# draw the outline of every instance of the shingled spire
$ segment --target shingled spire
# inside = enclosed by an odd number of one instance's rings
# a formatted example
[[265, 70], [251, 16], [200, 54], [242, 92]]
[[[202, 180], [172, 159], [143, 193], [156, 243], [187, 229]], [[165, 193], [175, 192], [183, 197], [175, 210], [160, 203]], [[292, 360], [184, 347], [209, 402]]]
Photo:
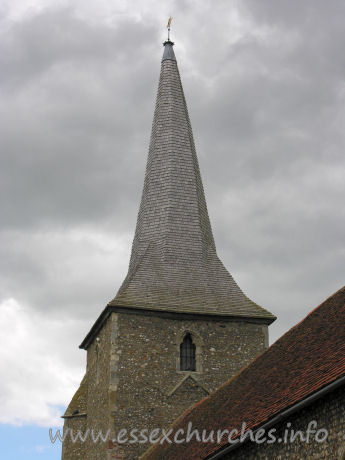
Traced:
[[172, 42], [168, 39], [164, 44], [164, 49], [145, 178], [128, 274], [116, 296], [108, 305], [140, 309], [186, 313], [221, 315], [240, 317], [260, 318], [270, 323], [275, 317], [246, 297], [218, 258], [210, 224], [188, 112]]

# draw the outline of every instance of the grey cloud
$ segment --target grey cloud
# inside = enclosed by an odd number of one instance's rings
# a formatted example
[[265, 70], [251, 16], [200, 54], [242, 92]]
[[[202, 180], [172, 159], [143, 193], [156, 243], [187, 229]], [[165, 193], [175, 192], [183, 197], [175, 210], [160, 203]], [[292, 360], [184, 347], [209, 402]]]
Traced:
[[[246, 24], [237, 40], [232, 40], [228, 2], [205, 2], [197, 9], [189, 2], [175, 2], [175, 48], [192, 122], [218, 252], [245, 292], [254, 300], [275, 312], [280, 318], [272, 329], [274, 338], [343, 284], [345, 219], [343, 208], [344, 137], [343, 132], [344, 111], [343, 2], [253, 2], [249, 0], [240, 4], [238, 15]], [[111, 25], [91, 24], [80, 18], [72, 8], [45, 10], [9, 27], [0, 45], [0, 91], [4, 104], [1, 109], [1, 204], [3, 224], [2, 277], [3, 295], [18, 294], [41, 311], [61, 308], [72, 316], [83, 314], [93, 319], [122, 281], [127, 261], [117, 261], [118, 250], [101, 251], [97, 245], [74, 245], [64, 237], [70, 229], [80, 228], [117, 238], [127, 234], [128, 254], [141, 192], [158, 79], [162, 36], [157, 18], [145, 18], [135, 21], [124, 14]], [[72, 270], [66, 259], [81, 272], [57, 278], [49, 272], [54, 246], [45, 234], [54, 231], [60, 235], [53, 266], [66, 271]]]
[[[138, 163], [144, 165], [149, 135], [150, 122], [146, 112], [153, 108], [154, 84], [157, 76], [152, 74], [150, 50], [154, 46], [151, 37], [156, 35], [152, 28], [129, 22], [122, 23], [116, 28], [90, 26], [74, 17], [70, 9], [45, 12], [13, 26], [3, 44], [1, 68], [3, 98], [6, 103], [2, 110], [2, 182], [2, 206], [5, 225], [57, 225], [69, 222], [109, 220], [111, 214], [122, 215], [125, 221], [128, 207], [133, 206], [133, 189], [138, 196], [138, 190], [133, 185]], [[129, 121], [136, 119], [135, 128]]]

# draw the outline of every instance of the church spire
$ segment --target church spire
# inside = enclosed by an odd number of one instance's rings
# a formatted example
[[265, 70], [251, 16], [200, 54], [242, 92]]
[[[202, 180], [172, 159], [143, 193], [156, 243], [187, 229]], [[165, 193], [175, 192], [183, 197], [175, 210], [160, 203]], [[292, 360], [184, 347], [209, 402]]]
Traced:
[[164, 44], [164, 49], [145, 178], [143, 192], [140, 206], [128, 274], [115, 298], [108, 305], [115, 306], [174, 312], [262, 318], [270, 323], [275, 317], [246, 297], [218, 258], [207, 209], [189, 116], [173, 47], [170, 37]]

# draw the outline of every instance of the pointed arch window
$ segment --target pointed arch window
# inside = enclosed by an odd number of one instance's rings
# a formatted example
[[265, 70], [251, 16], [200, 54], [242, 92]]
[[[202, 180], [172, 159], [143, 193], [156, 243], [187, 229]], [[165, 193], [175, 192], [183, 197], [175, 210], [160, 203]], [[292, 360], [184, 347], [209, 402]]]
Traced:
[[196, 347], [189, 332], [184, 337], [183, 341], [180, 345], [180, 371], [196, 371]]

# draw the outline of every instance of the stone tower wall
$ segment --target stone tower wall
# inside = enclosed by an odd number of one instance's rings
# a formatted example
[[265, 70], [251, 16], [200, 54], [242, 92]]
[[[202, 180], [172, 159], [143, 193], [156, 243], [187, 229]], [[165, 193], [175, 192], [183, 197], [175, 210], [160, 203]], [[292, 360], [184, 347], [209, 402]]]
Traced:
[[[190, 406], [206, 396], [254, 359], [267, 346], [267, 326], [244, 322], [192, 320], [173, 319], [160, 317], [156, 314], [149, 316], [140, 314], [112, 313], [96, 339], [88, 349], [87, 369], [89, 386], [88, 392], [87, 425], [89, 429], [106, 431], [111, 429], [111, 439], [117, 437], [121, 430], [126, 430], [127, 435], [123, 434], [121, 441], [127, 438], [134, 441], [135, 437], [129, 435], [130, 431], [136, 429], [135, 436], [145, 428], [149, 434], [156, 428], [160, 430], [167, 427]], [[184, 372], [179, 370], [179, 346], [186, 332], [190, 332], [196, 346], [197, 362], [196, 372]], [[121, 454], [114, 453], [117, 448], [115, 444], [89, 442], [87, 446], [87, 458], [91, 460], [122, 458]], [[125, 452], [125, 458], [134, 460], [149, 447], [150, 443], [126, 442], [121, 445]], [[139, 436], [138, 441], [145, 440]]]
[[92, 429], [96, 436], [101, 431], [104, 437], [108, 432], [108, 439], [105, 443], [101, 440], [94, 442], [89, 436], [86, 446], [87, 454], [86, 458], [92, 460], [104, 460], [108, 458], [110, 442], [113, 437], [113, 418], [112, 414], [114, 402], [114, 393], [117, 389], [116, 385], [117, 373], [117, 359], [120, 348], [117, 343], [118, 329], [118, 314], [113, 314], [104, 325], [97, 338], [90, 346], [87, 353], [88, 394], [87, 411], [87, 426], [91, 433]]
[[72, 437], [76, 437], [79, 431], [83, 436], [87, 429], [87, 406], [88, 386], [87, 375], [85, 375], [78, 389], [74, 395], [66, 411], [64, 418], [64, 438], [65, 440], [62, 447], [62, 456], [63, 460], [83, 460], [86, 458], [85, 453], [85, 444], [80, 440], [72, 441], [72, 439], [79, 439]]
[[87, 423], [86, 416], [81, 417], [76, 416], [64, 420], [64, 434], [68, 429], [68, 432], [62, 446], [62, 460], [83, 460], [87, 458], [85, 454], [85, 443], [80, 441], [72, 442], [72, 439], [70, 435], [70, 430], [72, 430], [74, 437], [78, 431], [84, 434], [87, 428]]

